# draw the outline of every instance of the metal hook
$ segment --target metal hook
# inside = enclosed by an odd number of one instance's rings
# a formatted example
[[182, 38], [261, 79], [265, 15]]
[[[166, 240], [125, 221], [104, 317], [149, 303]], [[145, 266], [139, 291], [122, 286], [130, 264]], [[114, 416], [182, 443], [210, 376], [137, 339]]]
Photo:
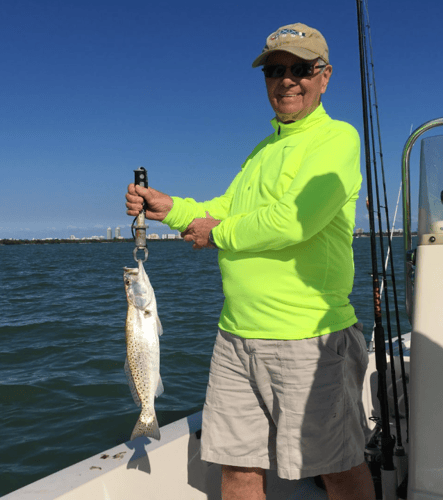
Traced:
[[[142, 262], [146, 262], [148, 258], [148, 251], [147, 247], [135, 247], [133, 251], [134, 260], [137, 262], [141, 261]], [[143, 260], [137, 258], [137, 254], [138, 250], [144, 250], [145, 257]]]

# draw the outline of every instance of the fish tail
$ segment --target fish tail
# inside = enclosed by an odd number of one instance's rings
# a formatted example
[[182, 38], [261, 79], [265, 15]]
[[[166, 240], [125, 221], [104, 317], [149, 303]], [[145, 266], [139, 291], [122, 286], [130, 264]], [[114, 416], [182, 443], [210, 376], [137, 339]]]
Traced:
[[142, 411], [138, 420], [131, 435], [131, 440], [141, 436], [144, 436], [158, 440], [160, 440], [160, 431], [158, 423], [155, 412], [146, 411], [144, 412]]

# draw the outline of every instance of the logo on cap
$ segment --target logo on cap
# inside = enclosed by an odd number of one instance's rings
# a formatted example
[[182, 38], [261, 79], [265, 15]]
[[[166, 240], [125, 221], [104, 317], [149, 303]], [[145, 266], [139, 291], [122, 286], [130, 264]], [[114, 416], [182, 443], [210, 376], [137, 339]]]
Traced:
[[290, 29], [284, 29], [278, 31], [270, 36], [270, 40], [274, 41], [275, 40], [279, 38], [281, 36], [285, 36], [289, 34], [293, 37], [298, 36], [302, 38], [306, 37], [306, 33]]

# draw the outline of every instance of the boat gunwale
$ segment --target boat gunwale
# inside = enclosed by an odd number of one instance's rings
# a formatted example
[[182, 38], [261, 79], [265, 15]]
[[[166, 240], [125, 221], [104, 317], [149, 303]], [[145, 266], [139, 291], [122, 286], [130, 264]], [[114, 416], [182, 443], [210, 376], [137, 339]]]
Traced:
[[128, 441], [53, 473], [1, 497], [1, 500], [45, 500], [56, 499], [91, 481], [96, 479], [123, 466], [131, 468], [130, 464], [147, 456], [154, 451], [187, 435], [191, 436], [201, 430], [202, 418], [202, 410], [161, 427], [161, 441], [153, 441], [146, 437], [138, 437], [132, 441]]

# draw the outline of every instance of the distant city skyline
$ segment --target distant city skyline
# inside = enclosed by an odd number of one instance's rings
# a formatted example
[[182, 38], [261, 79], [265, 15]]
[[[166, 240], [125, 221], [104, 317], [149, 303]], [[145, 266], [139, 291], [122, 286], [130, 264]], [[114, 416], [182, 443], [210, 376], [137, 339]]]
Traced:
[[[69, 226], [65, 230], [53, 228], [35, 230], [28, 228], [19, 235], [11, 236], [8, 231], [4, 231], [0, 227], [0, 239], [19, 239], [23, 240], [42, 239], [70, 239], [73, 235], [76, 239], [89, 238], [94, 238], [92, 237], [107, 239], [108, 228], [111, 227], [112, 231], [112, 238], [116, 237], [115, 230], [120, 227], [120, 236], [125, 239], [132, 238], [131, 226], [118, 225], [114, 226], [96, 225], [90, 228], [84, 227]], [[177, 235], [179, 231], [174, 231], [164, 224], [159, 223], [151, 224], [156, 221], [147, 221], [148, 227], [146, 234], [148, 238], [149, 234], [158, 234], [160, 238], [165, 234], [172, 234]]]
[[20, 231], [15, 231], [8, 227], [0, 227], [0, 239], [16, 238], [17, 239], [30, 239], [34, 238], [41, 239], [47, 238], [60, 239], [70, 238], [72, 234], [78, 237], [83, 237], [102, 236], [106, 238], [107, 225], [95, 225], [91, 227], [81, 226], [68, 226], [64, 228], [49, 227], [45, 228], [36, 228], [30, 224], [20, 228]]

